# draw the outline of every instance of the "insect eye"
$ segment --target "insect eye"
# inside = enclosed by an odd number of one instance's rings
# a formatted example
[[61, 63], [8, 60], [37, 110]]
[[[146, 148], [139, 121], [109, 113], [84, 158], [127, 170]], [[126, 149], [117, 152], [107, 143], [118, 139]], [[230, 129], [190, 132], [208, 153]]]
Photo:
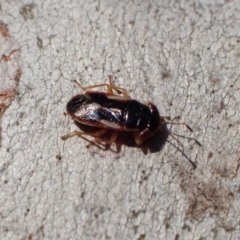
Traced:
[[87, 99], [85, 95], [78, 95], [74, 97], [68, 102], [68, 103], [66, 107], [67, 111], [69, 114], [73, 114], [78, 110], [79, 110], [84, 103], [86, 103]]

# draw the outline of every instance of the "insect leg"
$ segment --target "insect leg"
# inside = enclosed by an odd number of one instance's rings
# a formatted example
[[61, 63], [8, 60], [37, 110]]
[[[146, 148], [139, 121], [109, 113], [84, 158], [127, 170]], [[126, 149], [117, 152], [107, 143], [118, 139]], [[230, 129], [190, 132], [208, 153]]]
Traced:
[[114, 131], [111, 136], [109, 140], [107, 140], [99, 138], [94, 139], [98, 142], [103, 142], [107, 145], [109, 145], [116, 141], [118, 134], [118, 132], [116, 131]]
[[92, 141], [89, 141], [88, 139], [89, 145], [88, 143], [87, 148], [89, 148], [93, 145], [94, 145], [103, 150], [108, 150], [108, 149], [112, 151], [117, 153], [120, 152], [121, 146], [118, 146], [120, 145], [116, 143], [116, 151], [110, 148], [111, 143], [115, 142], [117, 138], [118, 134], [118, 132], [113, 132], [113, 133], [110, 138], [111, 139], [107, 140], [100, 138], [96, 138]]
[[101, 84], [85, 87], [83, 87], [80, 83], [75, 80], [73, 80], [76, 85], [81, 89], [84, 91], [86, 91], [94, 88], [98, 88], [106, 86], [108, 90], [108, 93], [111, 93], [109, 91], [110, 85], [108, 84]]
[[143, 140], [140, 136], [138, 132], [136, 133], [134, 133], [135, 144], [136, 143], [138, 145], [142, 145]]
[[86, 135], [94, 137], [100, 137], [104, 134], [105, 134], [107, 130], [106, 129], [102, 129], [98, 131], [93, 133], [82, 132], [78, 131], [74, 131], [65, 135], [61, 137], [63, 141], [64, 140], [65, 140], [71, 137], [76, 136], [81, 137], [82, 139], [82, 135]]
[[64, 140], [65, 140], [71, 137], [76, 136], [80, 137], [81, 138], [89, 143], [87, 146], [87, 148], [89, 148], [93, 145], [94, 145], [103, 150], [107, 149], [105, 148], [103, 148], [103, 144], [100, 145], [96, 140], [96, 138], [93, 140], [92, 141], [83, 136], [84, 135], [86, 135], [94, 137], [100, 137], [105, 134], [107, 130], [103, 129], [101, 130], [100, 130], [94, 133], [88, 133], [84, 132], [76, 131], [69, 133], [68, 134], [61, 137], [63, 141]]
[[113, 94], [113, 90], [112, 92], [113, 89], [119, 93], [122, 93], [125, 98], [130, 99], [131, 99], [129, 95], [128, 94], [127, 90], [124, 88], [119, 87], [113, 84], [112, 80], [112, 76], [110, 75], [108, 76], [109, 80], [109, 84], [110, 90]]
[[80, 83], [75, 80], [73, 80], [76, 85], [81, 89], [84, 91], [87, 91], [95, 88], [106, 87], [107, 87], [107, 93], [113, 95], [114, 95], [113, 90], [113, 89], [119, 93], [120, 92], [125, 98], [130, 99], [130, 95], [129, 97], [127, 90], [123, 88], [117, 86], [112, 83], [112, 76], [109, 76], [109, 84], [101, 84], [85, 87], [83, 87]]
[[161, 116], [162, 119], [170, 120], [172, 119], [168, 116]]

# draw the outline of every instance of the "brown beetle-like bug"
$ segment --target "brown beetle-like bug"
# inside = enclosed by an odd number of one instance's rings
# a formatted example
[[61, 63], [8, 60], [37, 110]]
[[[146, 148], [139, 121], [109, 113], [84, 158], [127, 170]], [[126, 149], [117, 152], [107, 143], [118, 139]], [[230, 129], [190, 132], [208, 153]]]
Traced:
[[[96, 127], [97, 131], [95, 132], [74, 131], [62, 137], [63, 141], [70, 137], [78, 136], [88, 141], [93, 144], [97, 145], [97, 143], [104, 143], [108, 145], [116, 141], [119, 132], [128, 132], [133, 134], [136, 145], [141, 146], [144, 140], [149, 138], [162, 129], [164, 125], [169, 124], [164, 120], [169, 117], [160, 116], [158, 109], [154, 104], [150, 102], [146, 104], [141, 103], [138, 101], [130, 98], [126, 89], [117, 86], [112, 83], [112, 77], [109, 75], [109, 84], [103, 84], [85, 87], [81, 86], [78, 82], [74, 81], [84, 92], [84, 94], [79, 94], [75, 96], [66, 105], [67, 114], [76, 122], [87, 126]], [[96, 91], [92, 91], [93, 88], [107, 87], [107, 92]], [[104, 139], [101, 137], [109, 131], [111, 129], [111, 134], [109, 139]], [[192, 130], [186, 123], [168, 123], [170, 124], [185, 125], [191, 132]], [[85, 138], [84, 135], [95, 137], [94, 141], [90, 141]], [[113, 94], [115, 90], [118, 94]]]

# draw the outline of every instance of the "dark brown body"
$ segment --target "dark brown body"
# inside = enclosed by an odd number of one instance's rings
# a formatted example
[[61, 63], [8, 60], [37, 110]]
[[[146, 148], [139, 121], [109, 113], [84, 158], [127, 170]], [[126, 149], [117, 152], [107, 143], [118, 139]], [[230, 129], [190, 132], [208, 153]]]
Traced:
[[158, 110], [154, 104], [150, 103], [145, 105], [135, 100], [129, 99], [119, 96], [110, 95], [102, 92], [87, 92], [84, 94], [78, 95], [74, 97], [68, 102], [67, 107], [67, 112], [74, 120], [83, 124], [120, 131], [139, 132], [142, 139], [148, 138], [158, 130], [160, 121], [160, 118]]
[[[163, 119], [167, 117], [161, 117], [157, 108], [153, 103], [143, 104], [133, 99], [131, 99], [126, 90], [113, 84], [111, 80], [111, 76], [109, 76], [109, 84], [103, 84], [85, 87], [81, 86], [79, 83], [75, 82], [85, 93], [77, 95], [68, 102], [66, 107], [68, 115], [72, 117], [74, 121], [84, 126], [89, 126], [96, 127], [96, 132], [74, 131], [62, 137], [63, 140], [74, 136], [78, 136], [94, 145], [102, 146], [104, 142], [106, 146], [116, 141], [119, 132], [127, 132], [133, 135], [136, 145], [141, 146], [144, 140], [151, 137], [155, 133], [160, 130], [162, 130], [164, 125], [168, 123]], [[107, 90], [106, 92], [92, 91], [92, 89], [106, 86]], [[110, 139], [106, 140], [103, 136], [110, 131]], [[170, 123], [173, 124], [184, 125], [191, 131], [192, 131], [190, 127], [184, 123]], [[93, 141], [88, 140], [85, 136], [91, 136], [95, 138]], [[113, 94], [115, 90], [118, 94]]]

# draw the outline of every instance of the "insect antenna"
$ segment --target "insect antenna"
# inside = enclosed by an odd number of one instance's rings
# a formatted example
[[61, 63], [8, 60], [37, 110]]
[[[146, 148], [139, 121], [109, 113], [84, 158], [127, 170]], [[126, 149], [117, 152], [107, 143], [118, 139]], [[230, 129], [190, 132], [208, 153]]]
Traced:
[[[167, 134], [171, 136], [177, 143], [183, 147], [183, 146], [180, 142], [175, 136], [182, 137], [186, 138], [190, 140], [194, 140], [197, 145], [201, 147], [202, 145], [201, 143], [194, 138], [190, 137], [188, 137], [174, 133], [173, 133], [166, 129]], [[165, 122], [166, 126], [167, 124], [174, 125], [184, 125], [189, 131], [193, 132], [192, 128], [184, 122], [179, 123], [173, 122]]]
[[167, 134], [173, 138], [177, 143], [179, 145], [183, 148], [184, 147], [182, 143], [173, 135], [174, 134], [169, 131], [167, 131]]
[[202, 145], [198, 140], [194, 138], [181, 135], [174, 133], [171, 132], [171, 135], [173, 137], [172, 135], [174, 135], [178, 137], [186, 138], [186, 139], [195, 141], [195, 142], [198, 146], [202, 147]]
[[[200, 142], [199, 142], [194, 138], [188, 137], [181, 135], [176, 134], [169, 131], [166, 126], [168, 125], [166, 124], [175, 125], [184, 125], [189, 131], [193, 132], [192, 128], [185, 123], [184, 122], [180, 123], [172, 122], [168, 122], [164, 121], [162, 124], [164, 123], [165, 125], [163, 129], [163, 131], [165, 131], [167, 135], [169, 135], [176, 141], [178, 145], [176, 146], [172, 143], [169, 140], [168, 142], [173, 146], [185, 156], [189, 162], [193, 167], [195, 170], [197, 166], [186, 154], [185, 154], [183, 150], [179, 148], [180, 145], [183, 149], [183, 145], [175, 136], [179, 137], [183, 137], [189, 139], [189, 140], [193, 140], [200, 146], [202, 146]], [[166, 120], [166, 117], [162, 118], [164, 119], [165, 118]], [[167, 118], [168, 120], [171, 118]]]
[[[189, 131], [193, 132], [192, 128], [189, 126], [184, 122], [179, 123], [175, 122], [168, 122], [163, 119], [171, 120], [170, 119], [170, 117], [161, 116], [161, 117], [163, 121], [161, 121], [159, 128], [160, 129], [164, 130], [166, 133], [166, 134], [170, 136], [177, 142], [178, 146], [181, 145], [179, 146], [183, 147], [183, 144], [173, 135], [175, 135], [177, 134], [174, 134], [167, 129], [166, 125], [184, 125]], [[166, 126], [164, 127], [163, 128], [163, 123]], [[178, 136], [180, 136], [180, 135], [176, 135]]]
[[175, 125], [182, 125], [186, 126], [186, 127], [189, 131], [193, 132], [192, 128], [189, 127], [191, 126], [189, 126], [184, 122], [179, 123], [173, 122], [166, 122], [166, 124]]

